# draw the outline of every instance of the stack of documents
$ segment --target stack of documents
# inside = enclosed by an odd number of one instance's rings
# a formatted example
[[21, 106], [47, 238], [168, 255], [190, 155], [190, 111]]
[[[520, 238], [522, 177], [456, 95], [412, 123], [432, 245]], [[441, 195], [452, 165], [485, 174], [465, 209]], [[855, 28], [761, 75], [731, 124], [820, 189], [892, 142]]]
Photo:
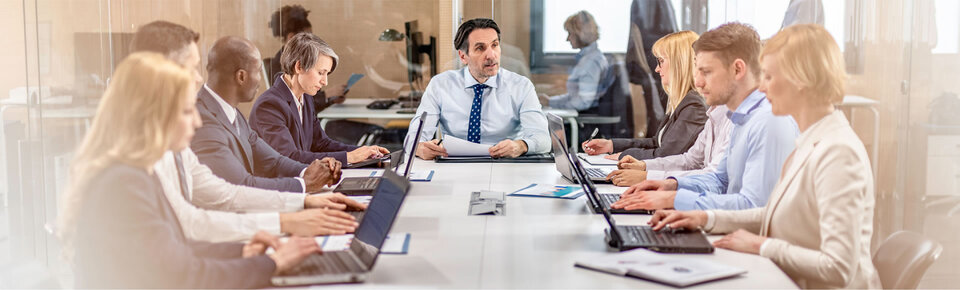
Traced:
[[605, 158], [610, 154], [590, 155], [583, 153], [577, 153], [577, 156], [584, 161], [592, 165], [597, 166], [616, 166], [619, 162], [616, 160], [612, 160]]
[[630, 276], [679, 287], [685, 287], [701, 283], [733, 277], [746, 273], [746, 270], [700, 258], [667, 254], [662, 254], [643, 249], [635, 249], [625, 252], [605, 255], [590, 259], [575, 262], [575, 266], [622, 276]]

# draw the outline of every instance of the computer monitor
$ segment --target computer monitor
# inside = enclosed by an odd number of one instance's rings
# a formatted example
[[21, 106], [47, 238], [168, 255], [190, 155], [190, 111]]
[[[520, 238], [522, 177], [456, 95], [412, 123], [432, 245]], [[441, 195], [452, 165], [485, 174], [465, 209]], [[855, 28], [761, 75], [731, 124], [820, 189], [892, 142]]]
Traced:
[[417, 89], [425, 89], [413, 86], [415, 83], [419, 84], [423, 79], [423, 65], [424, 59], [421, 54], [427, 54], [430, 64], [430, 76], [436, 75], [437, 71], [437, 64], [436, 59], [437, 51], [436, 38], [432, 36], [429, 37], [429, 43], [423, 44], [423, 33], [418, 30], [418, 20], [412, 20], [405, 23], [406, 54], [408, 64], [407, 68], [408, 72], [408, 80], [411, 86], [411, 100], [418, 100], [422, 93]]

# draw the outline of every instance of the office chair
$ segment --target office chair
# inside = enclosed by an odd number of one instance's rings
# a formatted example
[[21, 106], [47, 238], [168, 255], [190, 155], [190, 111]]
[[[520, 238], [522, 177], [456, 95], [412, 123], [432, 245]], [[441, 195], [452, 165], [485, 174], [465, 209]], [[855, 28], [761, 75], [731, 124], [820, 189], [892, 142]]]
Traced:
[[633, 109], [628, 78], [622, 56], [616, 55], [609, 58], [610, 67], [603, 74], [600, 85], [601, 94], [596, 107], [580, 112], [577, 121], [581, 125], [579, 140], [587, 140], [594, 128], [598, 128], [601, 138], [633, 138]]
[[872, 259], [873, 263], [877, 270], [883, 288], [890, 289], [894, 288], [898, 289], [905, 288], [915, 289], [931, 264], [938, 259], [943, 249], [942, 245], [917, 233], [905, 231], [900, 231], [893, 234], [880, 244]]

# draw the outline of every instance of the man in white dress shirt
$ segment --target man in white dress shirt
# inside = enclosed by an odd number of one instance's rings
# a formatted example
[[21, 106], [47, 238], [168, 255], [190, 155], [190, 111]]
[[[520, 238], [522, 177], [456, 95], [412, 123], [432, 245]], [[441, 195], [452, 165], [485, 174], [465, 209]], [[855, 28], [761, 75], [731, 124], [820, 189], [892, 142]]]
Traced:
[[419, 144], [416, 155], [428, 161], [438, 156], [447, 156], [447, 152], [439, 140], [430, 140], [439, 127], [444, 134], [469, 141], [474, 143], [492, 145], [489, 151], [490, 156], [511, 158], [526, 154], [539, 154], [549, 152], [550, 141], [547, 131], [547, 123], [533, 85], [529, 79], [500, 67], [500, 29], [492, 19], [477, 18], [465, 22], [459, 27], [454, 43], [461, 61], [466, 67], [441, 73], [432, 78], [425, 91], [416, 115], [426, 112], [428, 116], [420, 136], [414, 136], [419, 122], [417, 117], [411, 123], [405, 144], [408, 149], [415, 141], [428, 140]]

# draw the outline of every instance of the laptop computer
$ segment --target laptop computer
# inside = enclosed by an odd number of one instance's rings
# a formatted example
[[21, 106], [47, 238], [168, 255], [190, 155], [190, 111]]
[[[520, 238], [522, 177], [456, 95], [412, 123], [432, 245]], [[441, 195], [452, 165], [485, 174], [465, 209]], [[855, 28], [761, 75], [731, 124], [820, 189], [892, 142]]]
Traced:
[[[334, 190], [334, 192], [339, 192], [348, 195], [372, 195], [377, 187], [381, 179], [380, 177], [353, 177], [349, 178], [344, 178]], [[414, 160], [417, 147], [419, 143], [419, 139], [414, 141], [408, 156], [406, 168], [403, 173], [403, 177], [408, 177]], [[419, 137], [423, 128], [427, 114], [425, 111], [420, 117], [420, 122], [415, 136]], [[394, 170], [398, 169], [400, 167], [395, 165]]]
[[273, 277], [272, 284], [279, 286], [340, 283], [357, 283], [365, 281], [380, 253], [381, 248], [396, 218], [400, 208], [410, 188], [410, 182], [390, 171], [386, 171], [376, 190], [376, 194], [371, 200], [366, 217], [362, 220], [357, 228], [348, 250], [327, 252], [320, 254], [313, 254], [294, 268]]
[[403, 163], [403, 157], [404, 151], [402, 148], [384, 156], [380, 158], [369, 159], [355, 163], [350, 163], [343, 167], [345, 169], [353, 169], [369, 167], [383, 167], [385, 162], [389, 161], [389, 166], [395, 168]]
[[[568, 158], [566, 153], [568, 148], [564, 137], [566, 136], [562, 118], [552, 113], [546, 113], [548, 124], [548, 128], [551, 134], [552, 143], [554, 158], [557, 170], [565, 178], [573, 182], [577, 182], [573, 175], [573, 170], [571, 166], [571, 160], [575, 160], [578, 158]], [[616, 168], [605, 167], [592, 167], [586, 169], [590, 180], [597, 183], [612, 183], [612, 181], [606, 179], [606, 176]]]
[[596, 201], [587, 203], [594, 213], [600, 213], [601, 209], [602, 208], [616, 214], [652, 214], [655, 210], [641, 209], [628, 210], [624, 209], [615, 209], [611, 208], [611, 205], [620, 199], [620, 194], [610, 193], [599, 193], [596, 188], [593, 181], [589, 179], [581, 180], [580, 176], [585, 176], [584, 165], [572, 154], [563, 149], [563, 155], [567, 156], [567, 160], [574, 160], [568, 164], [570, 164], [570, 169], [574, 174], [579, 182], [584, 188], [584, 190], [590, 201]]
[[[600, 202], [595, 188], [590, 182], [585, 182], [584, 187], [587, 197], [593, 208], [599, 209], [609, 226], [606, 237], [608, 245], [621, 251], [639, 248], [643, 248], [654, 251], [668, 253], [712, 253], [714, 248], [702, 230], [673, 232], [664, 230], [654, 231], [650, 226], [640, 225], [618, 226], [613, 219], [608, 206], [599, 206]], [[584, 173], [579, 167], [575, 171], [579, 178], [584, 177]]]

